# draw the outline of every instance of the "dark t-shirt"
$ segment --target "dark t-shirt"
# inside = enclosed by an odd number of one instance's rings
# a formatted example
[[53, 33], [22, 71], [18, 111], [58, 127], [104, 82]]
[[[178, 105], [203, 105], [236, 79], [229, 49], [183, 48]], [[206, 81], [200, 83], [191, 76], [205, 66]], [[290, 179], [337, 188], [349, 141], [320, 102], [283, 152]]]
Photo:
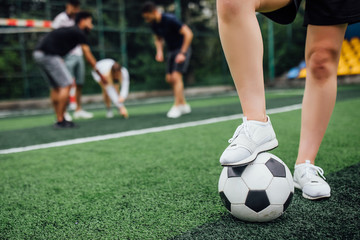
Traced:
[[161, 22], [157, 23], [158, 22], [154, 22], [151, 27], [153, 32], [158, 36], [164, 38], [165, 41], [169, 50], [171, 51], [175, 50], [180, 49], [183, 43], [183, 35], [179, 33], [181, 28], [183, 25], [174, 15], [165, 13], [163, 14], [162, 15]]
[[36, 48], [37, 50], [41, 50], [47, 54], [64, 56], [71, 50], [76, 46], [80, 44], [88, 44], [86, 36], [84, 32], [76, 26], [71, 27], [67, 27], [56, 29], [46, 35], [38, 44]]

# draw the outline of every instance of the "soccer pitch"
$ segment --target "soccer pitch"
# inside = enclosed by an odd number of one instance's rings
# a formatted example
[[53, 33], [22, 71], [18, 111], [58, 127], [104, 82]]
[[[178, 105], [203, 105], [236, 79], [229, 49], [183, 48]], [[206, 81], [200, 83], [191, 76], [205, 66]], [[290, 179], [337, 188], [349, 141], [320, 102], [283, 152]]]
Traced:
[[[311, 201], [302, 198], [300, 191], [296, 190], [292, 203], [284, 215], [270, 223], [246, 223], [235, 219], [224, 209], [217, 191], [217, 184], [221, 168], [218, 160], [234, 130], [241, 123], [239, 119], [107, 140], [17, 153], [0, 155], [0, 239], [360, 239], [359, 207], [360, 203], [360, 183], [358, 179], [360, 172], [360, 86], [339, 88], [337, 103], [317, 159], [317, 164], [324, 169], [327, 180], [332, 188], [332, 195], [329, 200]], [[193, 99], [189, 101], [193, 108], [193, 113], [177, 119], [167, 119], [165, 114], [172, 104], [167, 102], [129, 106], [130, 119], [126, 120], [119, 118], [105, 119], [105, 110], [94, 110], [95, 119], [78, 121], [79, 129], [61, 131], [52, 129], [53, 114], [12, 117], [0, 119], [0, 150], [61, 141], [191, 122], [232, 115], [240, 113], [240, 105], [236, 96], [216, 96], [209, 98]], [[292, 171], [296, 157], [299, 137], [301, 110], [270, 114], [279, 142], [279, 147], [271, 152], [283, 160]], [[300, 90], [268, 91], [267, 96], [268, 110], [301, 103], [302, 95]]]

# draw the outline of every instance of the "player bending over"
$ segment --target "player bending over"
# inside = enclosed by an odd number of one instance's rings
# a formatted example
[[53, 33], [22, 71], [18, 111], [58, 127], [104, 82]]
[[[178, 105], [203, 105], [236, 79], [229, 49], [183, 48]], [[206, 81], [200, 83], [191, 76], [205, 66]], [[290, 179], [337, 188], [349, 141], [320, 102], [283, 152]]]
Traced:
[[[241, 103], [244, 116], [242, 125], [237, 128], [233, 136], [229, 141], [230, 143], [221, 156], [220, 161], [223, 166], [243, 165], [252, 162], [260, 152], [271, 150], [279, 145], [269, 118], [266, 113], [263, 73], [263, 46], [261, 33], [255, 12], [261, 12], [277, 22], [285, 24], [292, 22], [294, 19], [301, 0], [217, 0], [217, 9], [221, 42]], [[315, 199], [330, 197], [330, 188], [323, 176], [323, 169], [314, 165], [315, 159], [324, 135], [335, 104], [337, 88], [337, 69], [344, 35], [348, 24], [360, 21], [360, 7], [359, 0], [307, 0], [306, 4], [304, 24], [307, 28], [307, 34], [305, 50], [305, 57], [307, 68], [306, 84], [303, 100], [300, 141], [294, 174], [294, 182], [296, 187], [302, 190], [304, 198]]]
[[185, 102], [184, 92], [183, 75], [187, 70], [191, 54], [191, 50], [190, 46], [192, 41], [193, 35], [192, 31], [187, 25], [180, 22], [174, 15], [165, 13], [162, 14], [157, 8], [155, 4], [151, 2], [146, 2], [143, 6], [142, 11], [142, 15], [146, 22], [150, 23], [155, 36], [156, 55], [155, 59], [159, 62], [164, 62], [163, 46], [165, 40], [168, 50], [166, 77], [166, 81], [172, 86], [174, 95], [174, 104], [167, 114], [167, 117], [172, 118], [177, 118], [184, 114], [190, 113], [191, 111], [190, 105]]
[[51, 89], [50, 94], [57, 121], [54, 125], [55, 128], [63, 128], [74, 127], [74, 123], [65, 119], [64, 116], [69, 97], [69, 93], [73, 80], [71, 75], [62, 58], [69, 53], [71, 49], [80, 44], [86, 59], [98, 74], [103, 84], [107, 83], [105, 78], [96, 68], [96, 60], [91, 52], [86, 35], [93, 28], [91, 12], [79, 12], [76, 17], [75, 26], [71, 27], [57, 29], [47, 34], [38, 44], [33, 54], [34, 59], [42, 71], [44, 77], [48, 80]]
[[[85, 66], [82, 49], [80, 45], [78, 45], [68, 53], [64, 58], [65, 64], [72, 76], [75, 80], [75, 85], [71, 89], [70, 93], [74, 92], [75, 93], [70, 95], [75, 95], [76, 99], [76, 104], [74, 115], [74, 119], [81, 118], [87, 119], [93, 117], [93, 113], [85, 111], [82, 107], [81, 99], [83, 86], [85, 82]], [[64, 27], [70, 27], [75, 25], [75, 19], [76, 15], [80, 10], [80, 0], [66, 0], [66, 9], [55, 17], [52, 23], [52, 28], [56, 29]], [[67, 112], [65, 112], [65, 118], [71, 122], [71, 115]], [[70, 103], [70, 108], [72, 106]]]
[[[119, 112], [124, 118], [128, 118], [128, 112], [124, 104], [129, 92], [129, 88], [130, 82], [128, 70], [112, 59], [104, 59], [96, 62], [96, 67], [99, 71], [106, 79], [108, 84], [104, 85], [101, 81], [100, 77], [95, 73], [97, 72], [92, 71], [92, 75], [95, 81], [99, 83], [102, 88], [103, 95], [104, 99], [107, 109], [106, 118], [113, 118], [113, 113], [111, 109], [110, 99], [117, 108], [118, 108]], [[120, 83], [121, 85], [121, 92], [120, 89]]]

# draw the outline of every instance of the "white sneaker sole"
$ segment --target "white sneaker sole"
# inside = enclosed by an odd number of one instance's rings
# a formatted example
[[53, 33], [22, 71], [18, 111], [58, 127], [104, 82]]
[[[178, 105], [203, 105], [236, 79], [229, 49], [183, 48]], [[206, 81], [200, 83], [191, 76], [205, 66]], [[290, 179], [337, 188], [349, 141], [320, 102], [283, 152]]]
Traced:
[[[331, 194], [316, 196], [316, 197], [308, 195], [303, 192], [302, 191], [302, 196], [307, 199], [311, 200], [315, 200], [324, 198], [328, 198], [332, 195]], [[293, 179], [294, 187], [300, 190], [302, 190], [301, 186], [294, 180]]]
[[94, 117], [92, 116], [75, 116], [74, 114], [74, 119], [90, 119]]
[[190, 111], [183, 111], [180, 113], [185, 114], [190, 114], [191, 113], [191, 109]]
[[174, 119], [178, 118], [182, 116], [182, 114], [178, 115], [180, 116], [169, 116], [167, 115], [168, 118]]
[[271, 141], [264, 144], [255, 149], [255, 151], [248, 157], [240, 161], [232, 163], [220, 164], [223, 166], [239, 166], [246, 165], [251, 162], [255, 160], [258, 154], [275, 149], [278, 145], [278, 141], [276, 138], [272, 140]]

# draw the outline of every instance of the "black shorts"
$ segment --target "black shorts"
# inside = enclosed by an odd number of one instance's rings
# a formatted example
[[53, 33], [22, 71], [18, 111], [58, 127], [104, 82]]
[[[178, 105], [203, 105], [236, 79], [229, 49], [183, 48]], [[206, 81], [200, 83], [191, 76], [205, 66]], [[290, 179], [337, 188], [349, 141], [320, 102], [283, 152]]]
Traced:
[[191, 48], [189, 48], [186, 54], [186, 58], [184, 62], [179, 64], [175, 62], [175, 59], [177, 55], [180, 51], [180, 49], [171, 51], [170, 50], [167, 54], [166, 73], [169, 74], [175, 71], [179, 72], [183, 74], [186, 73], [187, 70], [189, 65], [191, 54]]
[[[305, 9], [304, 24], [306, 27], [308, 24], [315, 25], [335, 25], [348, 23], [349, 24], [360, 22], [360, 0], [307, 0]], [[263, 14], [271, 19], [276, 22], [282, 24], [289, 24], [295, 19], [301, 0], [293, 0], [290, 4], [278, 10], [271, 12]]]
[[306, 3], [304, 21], [305, 26], [309, 24], [314, 25], [329, 25], [346, 24], [346, 23], [350, 24], [355, 23], [360, 21], [360, 0], [307, 0]]
[[[275, 11], [266, 13], [261, 13], [266, 16], [272, 20], [280, 24], [288, 24], [293, 22], [296, 16], [298, 10], [300, 6], [301, 0], [292, 0], [292, 2], [286, 6], [282, 8]], [[311, 1], [315, 1], [317, 0], [313, 0]]]

